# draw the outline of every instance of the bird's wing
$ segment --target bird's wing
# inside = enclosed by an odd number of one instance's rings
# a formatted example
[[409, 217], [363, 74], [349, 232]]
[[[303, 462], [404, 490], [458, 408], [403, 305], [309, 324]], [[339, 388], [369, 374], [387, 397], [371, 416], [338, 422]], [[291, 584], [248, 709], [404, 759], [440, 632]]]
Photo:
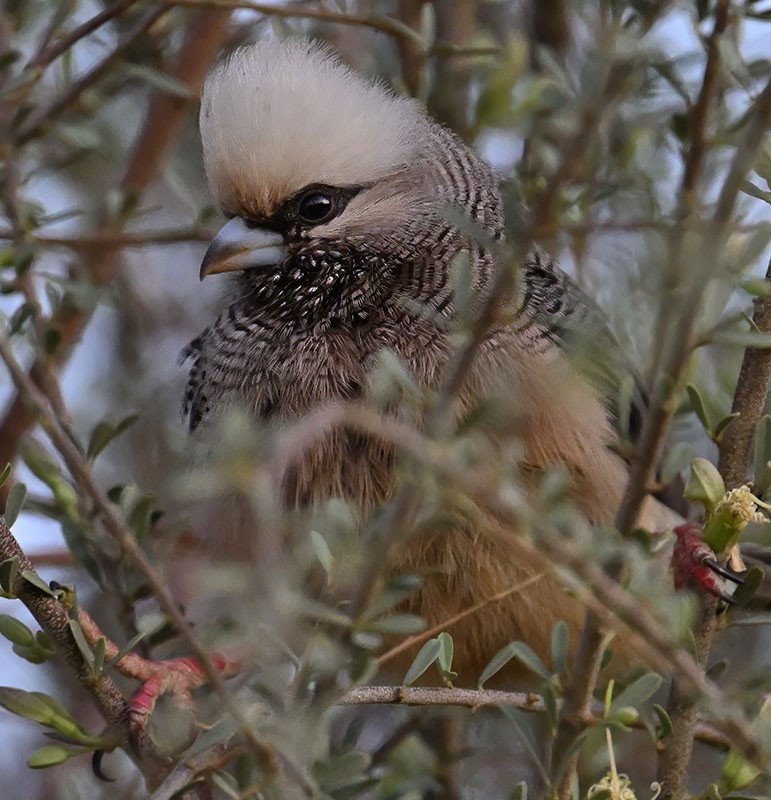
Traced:
[[644, 383], [625, 355], [608, 325], [607, 317], [588, 295], [556, 264], [555, 260], [539, 249], [530, 253], [523, 266], [521, 278], [521, 290], [518, 316], [523, 323], [538, 326], [540, 337], [548, 340], [566, 354], [573, 364], [595, 389], [605, 404], [612, 418], [632, 441], [637, 437], [647, 404], [647, 393]]

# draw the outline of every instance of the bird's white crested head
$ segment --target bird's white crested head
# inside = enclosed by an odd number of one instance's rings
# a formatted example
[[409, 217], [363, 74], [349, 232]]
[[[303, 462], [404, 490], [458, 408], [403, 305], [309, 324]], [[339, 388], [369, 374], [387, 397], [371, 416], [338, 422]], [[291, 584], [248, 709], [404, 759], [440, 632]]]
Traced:
[[304, 39], [268, 40], [238, 50], [210, 73], [203, 90], [200, 123], [205, 167], [212, 190], [224, 210], [242, 216], [269, 216], [278, 204], [309, 184], [360, 185], [376, 181], [411, 162], [424, 140], [427, 120], [418, 105], [360, 77], [322, 47]]

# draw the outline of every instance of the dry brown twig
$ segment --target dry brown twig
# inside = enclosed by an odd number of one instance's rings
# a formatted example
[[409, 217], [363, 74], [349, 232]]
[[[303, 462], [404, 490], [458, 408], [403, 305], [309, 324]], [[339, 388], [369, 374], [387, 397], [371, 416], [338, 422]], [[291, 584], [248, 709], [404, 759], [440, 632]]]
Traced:
[[378, 14], [358, 15], [334, 11], [330, 9], [271, 5], [247, 0], [172, 0], [172, 4], [180, 7], [203, 8], [227, 10], [245, 9], [280, 18], [311, 19], [324, 22], [368, 28], [399, 38], [411, 40], [422, 46], [422, 38], [418, 32], [394, 18]]
[[[465, 689], [453, 687], [362, 686], [350, 690], [338, 700], [338, 705], [366, 705], [391, 704], [413, 706], [459, 706], [474, 711], [481, 708], [507, 706], [526, 712], [543, 713], [545, 709], [543, 701], [539, 696], [529, 693], [479, 689]], [[702, 742], [725, 749], [732, 745], [731, 740], [711, 724], [698, 723], [695, 736]], [[592, 712], [583, 721], [588, 728], [602, 723], [602, 706], [598, 703], [593, 705]], [[630, 721], [629, 726], [641, 730], [648, 730], [641, 720]]]
[[519, 594], [533, 584], [543, 579], [547, 573], [538, 573], [488, 598], [484, 598], [475, 604], [465, 609], [461, 612], [422, 632], [408, 637], [378, 657], [377, 662], [379, 666], [384, 665], [402, 653], [420, 645], [443, 631], [450, 630], [461, 621], [476, 614], [489, 605], [495, 604], [514, 594]]
[[[193, 227], [186, 229], [175, 228], [164, 230], [130, 231], [114, 231], [102, 230], [87, 234], [68, 236], [58, 236], [39, 234], [28, 236], [32, 242], [49, 247], [61, 247], [76, 251], [107, 247], [136, 248], [160, 245], [174, 245], [187, 242], [210, 242], [216, 233], [213, 229]], [[584, 222], [553, 221], [544, 227], [532, 230], [533, 237], [537, 240], [550, 237], [559, 232], [578, 236], [659, 231], [666, 235], [671, 233], [675, 225], [667, 220], [643, 219], [632, 219], [627, 221], [619, 220], [607, 221], [591, 220]], [[732, 232], [736, 234], [752, 234], [761, 229], [758, 223], [732, 225]], [[690, 230], [705, 230], [711, 221], [693, 221]], [[11, 241], [14, 237], [13, 231], [0, 228], [0, 240]]]

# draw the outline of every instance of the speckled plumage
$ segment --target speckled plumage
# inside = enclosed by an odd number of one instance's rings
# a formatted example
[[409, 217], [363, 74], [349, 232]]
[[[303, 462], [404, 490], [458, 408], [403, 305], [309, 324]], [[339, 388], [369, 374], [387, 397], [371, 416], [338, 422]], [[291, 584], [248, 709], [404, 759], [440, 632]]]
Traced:
[[[405, 362], [419, 385], [436, 385], [451, 351], [446, 322], [454, 314], [449, 267], [454, 255], [468, 252], [475, 288], [484, 293], [495, 266], [491, 250], [469, 238], [451, 221], [460, 213], [471, 218], [492, 242], [503, 238], [502, 204], [494, 174], [460, 139], [423, 115], [416, 105], [366, 83], [324, 52], [303, 41], [261, 44], [236, 54], [212, 75], [204, 92], [201, 121], [205, 160], [214, 191], [226, 213], [284, 233], [288, 251], [285, 260], [273, 268], [238, 272], [230, 305], [185, 351], [193, 361], [185, 402], [191, 428], [231, 404], [246, 405], [259, 417], [294, 419], [323, 401], [359, 397], [374, 357], [388, 347]], [[519, 316], [514, 324], [491, 331], [457, 401], [460, 409], [471, 407], [489, 393], [503, 391], [515, 398], [527, 467], [537, 470], [553, 463], [565, 464], [573, 475], [578, 503], [593, 520], [611, 522], [625, 482], [626, 466], [609, 448], [616, 437], [602, 401], [561, 354], [560, 345], [567, 328], [580, 326], [593, 315], [581, 293], [548, 257], [535, 251], [524, 264]], [[476, 520], [411, 540], [394, 555], [394, 566], [428, 574], [411, 607], [434, 624], [532, 574], [512, 532], [500, 531], [495, 523]], [[393, 452], [382, 442], [339, 430], [312, 449], [292, 473], [286, 491], [289, 504], [306, 504], [342, 495], [368, 513], [393, 490]], [[464, 645], [457, 662], [471, 671], [509, 640], [524, 638], [543, 654], [553, 622], [563, 617], [576, 626], [584, 610], [547, 577], [522, 594], [487, 608], [453, 632]], [[342, 211], [316, 227], [297, 222], [296, 199], [308, 183], [336, 187]], [[344, 106], [350, 120], [316, 102], [335, 93], [335, 81], [356, 91], [359, 107]], [[330, 139], [302, 154], [295, 149], [304, 136], [283, 128], [289, 119]], [[667, 516], [651, 503], [644, 521], [655, 527]], [[269, 149], [268, 155], [243, 151], [251, 143]], [[336, 150], [336, 143], [354, 153], [350, 160]], [[249, 100], [237, 108], [238, 92], [246, 93]], [[272, 110], [262, 118], [263, 102]]]

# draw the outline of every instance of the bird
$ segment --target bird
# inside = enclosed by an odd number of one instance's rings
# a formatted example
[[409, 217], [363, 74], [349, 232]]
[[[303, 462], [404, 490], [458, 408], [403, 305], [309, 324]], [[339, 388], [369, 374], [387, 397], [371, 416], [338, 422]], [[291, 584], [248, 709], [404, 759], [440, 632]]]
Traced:
[[[261, 421], [293, 422], [326, 403], [364, 398], [368, 374], [385, 348], [398, 356], [419, 388], [439, 387], [453, 354], [452, 324], [458, 313], [451, 270], [459, 257], [467, 260], [473, 291], [480, 297], [492, 286], [507, 237], [500, 181], [492, 168], [453, 132], [430, 118], [420, 104], [356, 73], [328, 48], [304, 38], [267, 39], [235, 50], [210, 72], [201, 95], [200, 126], [204, 166], [211, 191], [227, 221], [207, 249], [200, 268], [201, 279], [224, 272], [233, 275], [229, 298], [222, 312], [183, 351], [191, 363], [183, 406], [191, 431], [210, 424], [229, 408], [243, 407]], [[603, 328], [593, 304], [548, 254], [533, 246], [522, 262], [514, 315], [489, 329], [455, 401], [459, 418], [496, 392], [512, 399], [522, 474], [537, 475], [556, 465], [570, 475], [573, 502], [591, 522], [611, 526], [628, 477], [628, 466], [614, 449], [618, 437], [608, 400], [568, 357], [570, 331]], [[405, 604], [433, 627], [538, 572], [516, 536], [474, 513], [400, 541], [390, 555], [392, 571], [418, 573], [423, 580]], [[397, 483], [394, 448], [376, 437], [337, 428], [311, 446], [286, 477], [283, 494], [288, 508], [303, 508], [342, 497], [367, 517], [394, 494]], [[456, 640], [456, 669], [471, 677], [507, 642], [521, 639], [545, 658], [554, 622], [562, 619], [576, 633], [586, 608], [550, 574], [526, 588], [458, 622], [450, 631]], [[646, 499], [638, 523], [651, 530], [667, 529], [677, 516], [653, 498]]]

